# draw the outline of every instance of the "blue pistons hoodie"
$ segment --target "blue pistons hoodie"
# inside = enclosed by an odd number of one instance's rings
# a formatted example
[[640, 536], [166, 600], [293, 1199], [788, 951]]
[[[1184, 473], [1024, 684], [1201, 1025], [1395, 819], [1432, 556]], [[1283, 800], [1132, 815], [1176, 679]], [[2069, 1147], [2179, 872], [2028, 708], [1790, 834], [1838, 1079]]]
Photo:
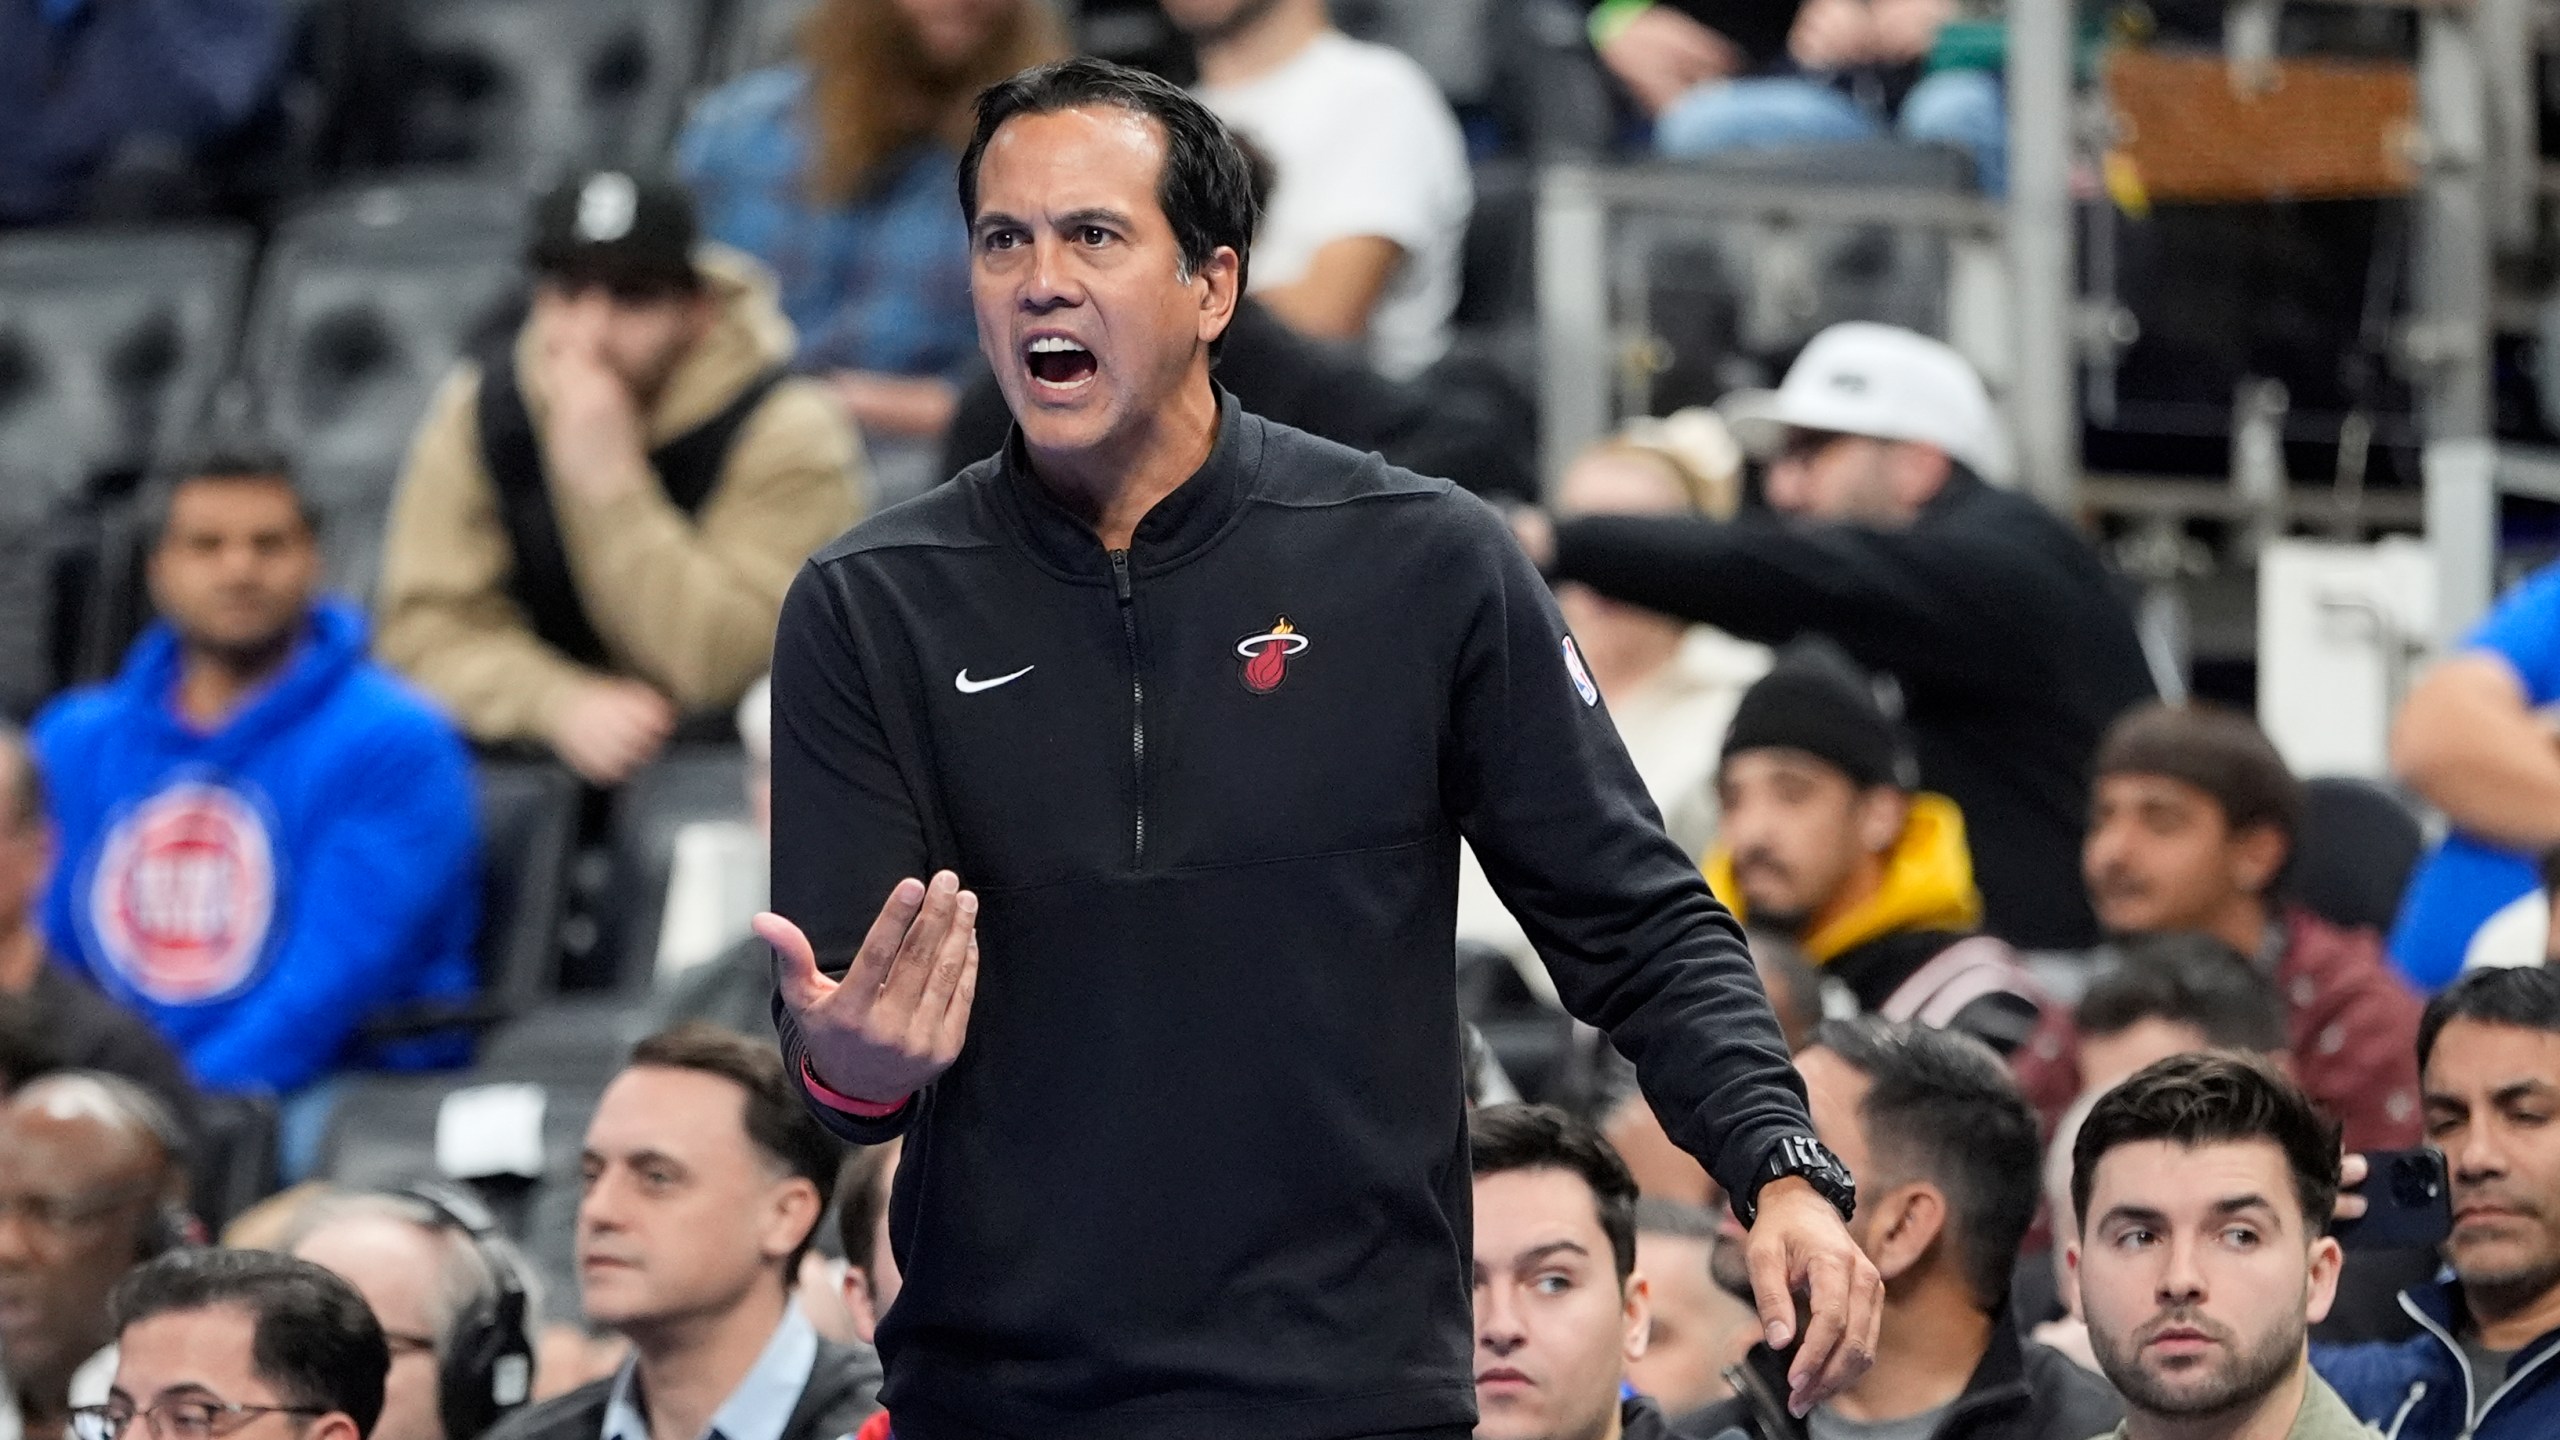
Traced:
[[214, 1092], [295, 1091], [352, 1059], [418, 1066], [461, 1059], [452, 1045], [409, 1045], [390, 1056], [355, 1056], [354, 1032], [369, 1015], [407, 1000], [468, 998], [477, 986], [472, 951], [477, 919], [478, 841], [471, 759], [453, 728], [427, 700], [367, 658], [363, 620], [349, 605], [320, 603], [282, 672], [211, 733], [196, 730], [176, 712], [181, 647], [164, 621], [139, 638], [118, 678], [62, 696], [38, 718], [31, 737], [50, 791], [61, 851], [44, 916], [56, 954], [155, 1025], [182, 1053], [199, 1085]]

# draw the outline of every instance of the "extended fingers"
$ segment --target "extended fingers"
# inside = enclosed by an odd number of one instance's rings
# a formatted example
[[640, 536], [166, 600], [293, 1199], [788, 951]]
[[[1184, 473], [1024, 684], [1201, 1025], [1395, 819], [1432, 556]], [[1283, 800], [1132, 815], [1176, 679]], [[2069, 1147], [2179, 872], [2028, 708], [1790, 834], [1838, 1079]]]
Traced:
[[957, 915], [960, 891], [956, 875], [947, 870], [935, 872], [926, 888], [921, 907], [908, 927], [884, 979], [879, 1003], [886, 1016], [897, 1022], [897, 1028], [885, 1033], [898, 1034], [916, 1013], [938, 957]]
[[937, 1060], [946, 1065], [956, 1059], [965, 1041], [966, 1030], [977, 984], [980, 960], [979, 943], [973, 931], [968, 940], [965, 960], [956, 989], [943, 1018], [934, 1053]]
[[889, 894], [864, 939], [843, 981], [867, 1002], [876, 995], [890, 973], [901, 946], [927, 897], [925, 884], [913, 878], [901, 879]]
[[914, 1049], [930, 1049], [939, 1045], [947, 1012], [955, 998], [964, 972], [968, 969], [975, 951], [975, 921], [979, 902], [974, 894], [964, 889], [956, 894], [953, 919], [931, 959], [930, 971], [910, 1023], [909, 1038]]

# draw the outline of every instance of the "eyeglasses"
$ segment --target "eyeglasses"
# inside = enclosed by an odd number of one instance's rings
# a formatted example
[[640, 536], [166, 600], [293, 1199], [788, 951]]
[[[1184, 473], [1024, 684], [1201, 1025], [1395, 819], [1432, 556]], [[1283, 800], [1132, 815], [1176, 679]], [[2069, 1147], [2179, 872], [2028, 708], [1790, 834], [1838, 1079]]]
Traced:
[[208, 1440], [233, 1433], [259, 1416], [278, 1413], [312, 1418], [329, 1413], [326, 1409], [290, 1406], [243, 1405], [196, 1398], [165, 1400], [138, 1410], [127, 1401], [75, 1408], [69, 1416], [71, 1434], [78, 1440], [120, 1440], [137, 1416], [144, 1420], [151, 1440]]

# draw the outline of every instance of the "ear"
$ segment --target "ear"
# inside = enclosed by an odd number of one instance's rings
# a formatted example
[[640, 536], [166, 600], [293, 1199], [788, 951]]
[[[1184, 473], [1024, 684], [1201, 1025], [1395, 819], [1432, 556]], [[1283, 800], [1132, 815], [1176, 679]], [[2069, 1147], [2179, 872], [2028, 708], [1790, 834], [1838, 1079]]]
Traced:
[[2290, 846], [2289, 838], [2277, 826], [2261, 824], [2237, 833], [2230, 842], [2234, 884], [2251, 895], [2263, 894], [2271, 885], [2286, 860]]
[[1949, 1213], [1943, 1193], [1927, 1182], [1914, 1182], [1889, 1190], [1879, 1201], [1869, 1225], [1869, 1254], [1880, 1275], [1888, 1284], [1918, 1267], [1944, 1233]]
[[1220, 246], [1199, 266], [1193, 277], [1199, 288], [1198, 338], [1205, 344], [1222, 336], [1230, 325], [1240, 294], [1241, 259], [1233, 248]]
[[842, 1275], [843, 1299], [858, 1339], [867, 1345], [874, 1342], [879, 1315], [871, 1279], [867, 1272], [849, 1264]]
[[806, 1178], [795, 1175], [774, 1185], [769, 1193], [767, 1217], [760, 1240], [760, 1250], [769, 1260], [780, 1261], [791, 1255], [809, 1235], [823, 1209], [815, 1185]]
[[2342, 1247], [2336, 1239], [2323, 1235], [2313, 1242], [2311, 1248], [2305, 1312], [2306, 1321], [2315, 1326], [2326, 1319], [2335, 1301], [2343, 1260]]
[[1630, 1275], [1624, 1287], [1622, 1354], [1627, 1363], [1641, 1359], [1650, 1345], [1650, 1282], [1638, 1271]]
[[1859, 841], [1868, 854], [1881, 855], [1890, 852], [1899, 841], [1907, 825], [1909, 805], [1908, 795], [1895, 786], [1879, 784], [1866, 788], [1857, 798], [1855, 817]]
[[363, 1432], [348, 1414], [333, 1411], [318, 1418], [304, 1433], [304, 1440], [363, 1440]]

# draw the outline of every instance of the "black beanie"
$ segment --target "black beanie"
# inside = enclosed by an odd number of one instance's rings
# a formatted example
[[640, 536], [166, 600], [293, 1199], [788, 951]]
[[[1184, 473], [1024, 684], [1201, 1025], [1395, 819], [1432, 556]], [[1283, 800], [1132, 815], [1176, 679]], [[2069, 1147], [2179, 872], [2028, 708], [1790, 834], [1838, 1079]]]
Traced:
[[1784, 748], [1809, 753], [1841, 770], [1860, 788], [1883, 784], [1907, 785], [1903, 747], [1897, 727], [1868, 686], [1850, 667], [1819, 654], [1789, 654], [1747, 692], [1737, 706], [1722, 748], [1722, 760], [1751, 749]]

